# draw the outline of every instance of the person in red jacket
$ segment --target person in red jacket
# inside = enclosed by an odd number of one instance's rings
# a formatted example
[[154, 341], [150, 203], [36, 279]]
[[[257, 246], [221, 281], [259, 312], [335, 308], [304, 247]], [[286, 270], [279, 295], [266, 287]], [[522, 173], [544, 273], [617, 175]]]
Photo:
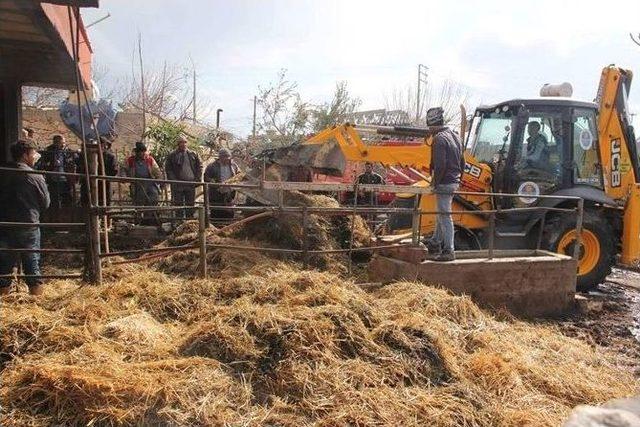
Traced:
[[[123, 174], [128, 177], [154, 179], [162, 179], [162, 173], [156, 161], [151, 155], [147, 153], [147, 146], [142, 142], [137, 142], [132, 156], [128, 157], [123, 168]], [[130, 184], [132, 202], [134, 206], [157, 206], [159, 201], [160, 189], [158, 183], [151, 181], [144, 181]], [[143, 223], [154, 223], [153, 218], [157, 218], [157, 213], [147, 211], [142, 213], [141, 218]]]

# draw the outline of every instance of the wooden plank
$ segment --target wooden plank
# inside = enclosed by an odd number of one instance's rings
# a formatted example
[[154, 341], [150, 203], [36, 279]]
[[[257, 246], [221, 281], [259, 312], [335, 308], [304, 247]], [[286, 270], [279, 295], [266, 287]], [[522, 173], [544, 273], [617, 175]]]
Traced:
[[5, 21], [0, 15], [0, 27], [3, 32], [16, 32], [32, 34], [39, 35], [43, 35], [42, 31], [41, 31], [30, 22], [26, 23], [21, 22], [21, 23], [10, 21]]
[[36, 54], [47, 53], [54, 54], [50, 42], [42, 42], [20, 41], [4, 39], [0, 39], [0, 49], [7, 52], [13, 51], [14, 52], [19, 51], [17, 52], [31, 51], [30, 53]]
[[38, 42], [45, 43], [49, 42], [49, 39], [43, 35], [39, 34], [27, 33], [17, 31], [13, 31], [9, 32], [2, 30], [0, 30], [0, 39], [9, 40], [16, 40], [34, 42]]
[[12, 10], [8, 10], [0, 8], [0, 20], [4, 21], [20, 23], [23, 23], [27, 24], [32, 22], [28, 16], [18, 12]]
[[20, 10], [20, 9], [17, 4], [13, 1], [9, 0], [0, 0], [0, 9], [5, 10], [15, 11]]

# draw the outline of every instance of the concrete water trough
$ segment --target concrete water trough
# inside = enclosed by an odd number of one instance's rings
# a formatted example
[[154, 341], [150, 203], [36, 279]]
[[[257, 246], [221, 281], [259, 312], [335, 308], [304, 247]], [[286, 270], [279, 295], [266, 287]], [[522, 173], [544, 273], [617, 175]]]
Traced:
[[386, 283], [402, 280], [417, 281], [447, 289], [456, 294], [466, 294], [483, 307], [495, 309], [505, 308], [515, 315], [526, 317], [556, 317], [570, 311], [574, 304], [577, 264], [571, 257], [541, 250], [494, 250], [490, 258], [488, 251], [462, 251], [456, 253], [457, 260], [450, 262], [424, 261], [420, 250], [401, 253], [396, 252], [392, 257], [385, 253], [375, 256], [370, 263], [369, 270], [371, 281]]

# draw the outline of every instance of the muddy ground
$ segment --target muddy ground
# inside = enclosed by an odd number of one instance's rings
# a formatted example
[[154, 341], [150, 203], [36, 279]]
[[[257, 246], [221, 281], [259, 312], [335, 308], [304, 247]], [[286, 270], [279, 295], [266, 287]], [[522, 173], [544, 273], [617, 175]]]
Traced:
[[559, 322], [555, 322], [566, 335], [582, 339], [593, 345], [598, 345], [612, 350], [621, 355], [621, 364], [634, 371], [636, 376], [640, 377], [640, 273], [615, 269], [606, 282], [600, 285], [597, 290], [577, 295], [577, 309], [567, 317]]

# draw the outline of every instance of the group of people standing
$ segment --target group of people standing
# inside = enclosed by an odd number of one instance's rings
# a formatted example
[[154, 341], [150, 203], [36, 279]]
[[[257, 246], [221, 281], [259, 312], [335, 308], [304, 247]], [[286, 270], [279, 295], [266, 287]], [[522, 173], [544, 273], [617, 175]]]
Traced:
[[[0, 172], [0, 222], [15, 223], [12, 227], [0, 226], [0, 248], [7, 250], [0, 252], [0, 295], [9, 294], [14, 267], [21, 265], [31, 294], [41, 295], [43, 291], [40, 266], [41, 231], [39, 225], [43, 213], [52, 206], [59, 208], [73, 206], [75, 177], [63, 173], [84, 173], [84, 153], [71, 150], [66, 147], [64, 137], [55, 135], [51, 145], [39, 153], [37, 144], [32, 139], [20, 139], [10, 147], [13, 161], [8, 165], [16, 170]], [[186, 139], [178, 138], [176, 148], [165, 160], [165, 171], [168, 179], [185, 183], [171, 183], [172, 203], [177, 206], [185, 206], [181, 217], [188, 218], [192, 215], [195, 202], [196, 182], [223, 182], [239, 173], [239, 167], [233, 160], [229, 151], [223, 148], [218, 153], [218, 158], [204, 169], [198, 153], [188, 148]], [[156, 206], [159, 201], [160, 186], [156, 181], [163, 178], [162, 171], [144, 143], [137, 142], [133, 153], [119, 169], [115, 155], [111, 151], [111, 141], [103, 137], [101, 142], [106, 175], [122, 175], [150, 180], [132, 183], [132, 201], [135, 206]], [[212, 207], [211, 218], [233, 217], [233, 209], [220, 209], [220, 205], [229, 205], [233, 203], [235, 192], [210, 185], [209, 196]], [[81, 179], [81, 200], [88, 205], [88, 193]], [[29, 173], [38, 169], [61, 174], [45, 174]], [[107, 187], [107, 198], [111, 193]]]
[[[71, 149], [67, 145], [63, 135], [54, 135], [51, 144], [44, 149], [38, 152], [39, 159], [33, 167], [37, 170], [59, 173], [59, 175], [51, 174], [46, 175], [45, 181], [51, 197], [51, 207], [57, 209], [72, 207], [79, 204], [85, 206], [89, 205], [88, 193], [85, 182], [74, 176], [68, 176], [63, 174], [84, 173], [84, 165], [85, 161], [83, 152]], [[118, 174], [118, 166], [116, 156], [111, 150], [112, 140], [107, 137], [100, 137], [100, 148], [104, 161], [105, 175], [114, 176]], [[75, 189], [78, 182], [80, 183], [80, 196], [79, 201]], [[110, 203], [110, 190], [106, 191], [107, 203]], [[98, 193], [102, 201], [102, 192]], [[32, 142], [36, 145], [32, 139], [27, 140]], [[109, 183], [107, 183], [107, 190], [109, 189]]]
[[[164, 179], [175, 181], [184, 181], [186, 184], [170, 184], [172, 205], [186, 207], [176, 212], [178, 218], [193, 218], [196, 194], [195, 182], [223, 182], [239, 173], [239, 168], [232, 158], [229, 149], [223, 148], [218, 153], [218, 158], [205, 169], [198, 153], [188, 147], [188, 140], [182, 136], [176, 140], [176, 148], [166, 158], [163, 171], [149, 151], [146, 144], [140, 141], [136, 143], [132, 154], [119, 165], [115, 154], [111, 149], [113, 140], [102, 136], [100, 140], [102, 154], [104, 161], [104, 173], [108, 176], [123, 176], [149, 179], [149, 181], [131, 183], [131, 198], [133, 206], [155, 206], [159, 204], [162, 185], [158, 181]], [[80, 151], [69, 149], [63, 135], [55, 135], [52, 139], [52, 143], [39, 152], [40, 156], [33, 167], [38, 170], [61, 173], [60, 175], [49, 174], [44, 178], [50, 195], [52, 209], [58, 209], [81, 205], [89, 205], [88, 194], [85, 181], [72, 176], [66, 176], [62, 173], [84, 173], [84, 154]], [[228, 205], [232, 203], [236, 194], [232, 191], [209, 187], [209, 198], [211, 205]], [[153, 224], [157, 223], [157, 214], [148, 211], [140, 213], [139, 218], [142, 223]], [[233, 216], [233, 211], [213, 208], [211, 214], [211, 218], [228, 218]], [[106, 181], [106, 204], [111, 205], [111, 183]], [[99, 203], [103, 206], [103, 191], [98, 191]], [[79, 202], [75, 189], [78, 181], [80, 185]], [[37, 149], [35, 142], [33, 146]]]
[[[218, 158], [207, 166], [203, 172], [203, 164], [198, 153], [190, 149], [186, 138], [180, 136], [176, 142], [176, 148], [166, 158], [164, 165], [164, 170], [167, 180], [184, 182], [180, 183], [175, 182], [170, 184], [171, 196], [171, 201], [174, 206], [184, 206], [184, 209], [177, 211], [177, 217], [185, 219], [192, 218], [196, 199], [196, 183], [206, 182], [211, 183], [221, 183], [231, 178], [239, 173], [239, 166], [232, 160], [231, 152], [225, 148], [218, 150]], [[134, 206], [155, 206], [159, 203], [161, 187], [157, 182], [151, 180], [162, 180], [162, 172], [157, 162], [148, 151], [144, 143], [138, 142], [135, 147], [133, 155], [126, 160], [124, 174], [129, 177], [150, 179], [150, 181], [132, 183], [132, 202]], [[211, 206], [210, 217], [214, 219], [232, 218], [234, 214], [233, 210], [219, 208], [232, 205], [235, 198], [235, 192], [219, 187], [209, 186], [208, 190], [209, 202]], [[154, 221], [147, 216], [146, 221]]]

